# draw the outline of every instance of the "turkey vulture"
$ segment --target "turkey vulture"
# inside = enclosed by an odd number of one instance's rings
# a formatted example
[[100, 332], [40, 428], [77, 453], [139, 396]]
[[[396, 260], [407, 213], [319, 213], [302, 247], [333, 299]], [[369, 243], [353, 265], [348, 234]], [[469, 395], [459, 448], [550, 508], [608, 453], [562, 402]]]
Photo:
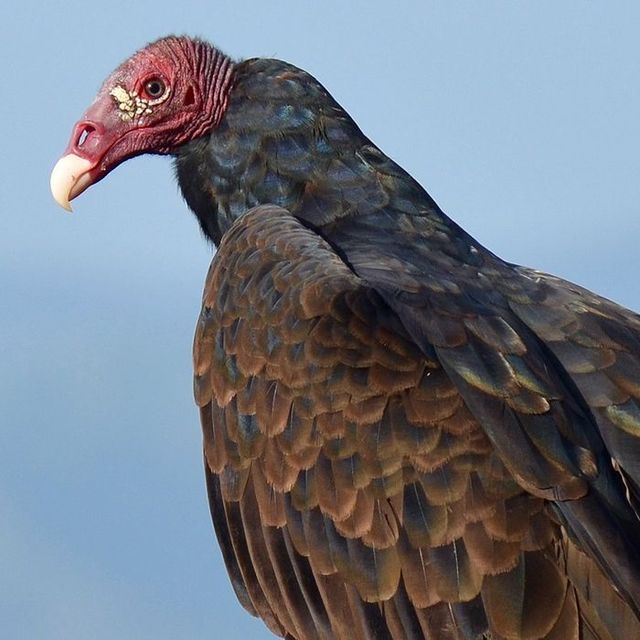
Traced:
[[208, 275], [194, 345], [195, 391], [203, 431], [206, 478], [213, 524], [238, 601], [279, 636], [294, 639], [484, 639], [614, 640], [640, 637], [640, 316], [562, 279], [500, 260], [451, 221], [417, 182], [373, 144], [319, 82], [302, 70], [279, 60], [257, 58], [235, 62], [205, 41], [170, 35], [137, 52], [110, 75], [74, 132], [50, 179], [54, 198], [63, 206], [126, 159], [145, 153], [173, 155], [182, 195], [217, 250]]

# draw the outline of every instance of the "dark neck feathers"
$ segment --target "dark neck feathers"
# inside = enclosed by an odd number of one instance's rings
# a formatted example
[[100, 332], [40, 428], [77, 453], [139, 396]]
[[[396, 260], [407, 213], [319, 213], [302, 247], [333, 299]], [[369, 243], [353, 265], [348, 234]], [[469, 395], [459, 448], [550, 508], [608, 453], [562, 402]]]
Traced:
[[433, 217], [437, 224], [450, 222], [420, 185], [367, 139], [354, 122], [318, 81], [306, 72], [279, 60], [252, 59], [237, 64], [226, 110], [219, 123], [211, 133], [182, 146], [176, 154], [176, 170], [182, 193], [199, 220], [204, 233], [217, 245], [233, 221], [254, 205], [271, 203], [283, 206], [315, 228], [329, 229], [345, 218], [392, 211], [400, 215]]

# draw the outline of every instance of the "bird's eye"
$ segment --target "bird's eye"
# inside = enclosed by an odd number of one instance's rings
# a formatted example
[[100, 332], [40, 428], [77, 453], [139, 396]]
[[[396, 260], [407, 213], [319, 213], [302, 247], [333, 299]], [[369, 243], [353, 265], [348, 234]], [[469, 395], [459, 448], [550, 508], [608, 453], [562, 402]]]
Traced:
[[163, 81], [159, 78], [152, 78], [147, 81], [144, 86], [144, 90], [149, 97], [153, 99], [157, 99], [163, 96], [165, 92], [165, 85]]

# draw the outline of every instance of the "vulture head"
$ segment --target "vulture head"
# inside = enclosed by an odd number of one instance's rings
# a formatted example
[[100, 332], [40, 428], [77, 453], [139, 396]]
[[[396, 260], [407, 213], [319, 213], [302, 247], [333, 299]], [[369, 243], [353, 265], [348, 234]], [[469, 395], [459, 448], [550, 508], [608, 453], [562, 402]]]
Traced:
[[146, 153], [169, 154], [183, 144], [205, 134], [215, 126], [224, 112], [233, 73], [233, 65], [229, 59], [209, 44], [192, 38], [170, 36], [156, 41], [136, 53], [122, 64], [105, 80], [94, 101], [74, 127], [68, 146], [51, 174], [51, 190], [56, 201], [67, 210], [71, 210], [70, 201], [90, 186], [103, 178], [118, 165], [129, 158]]

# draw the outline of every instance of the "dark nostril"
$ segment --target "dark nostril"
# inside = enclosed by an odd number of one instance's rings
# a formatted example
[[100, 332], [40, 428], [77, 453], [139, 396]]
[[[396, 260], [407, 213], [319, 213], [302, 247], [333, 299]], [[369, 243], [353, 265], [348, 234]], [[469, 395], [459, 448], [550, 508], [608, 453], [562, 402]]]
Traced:
[[95, 127], [88, 124], [84, 124], [80, 129], [77, 139], [76, 143], [76, 147], [79, 148], [83, 146], [89, 136], [95, 131]]

